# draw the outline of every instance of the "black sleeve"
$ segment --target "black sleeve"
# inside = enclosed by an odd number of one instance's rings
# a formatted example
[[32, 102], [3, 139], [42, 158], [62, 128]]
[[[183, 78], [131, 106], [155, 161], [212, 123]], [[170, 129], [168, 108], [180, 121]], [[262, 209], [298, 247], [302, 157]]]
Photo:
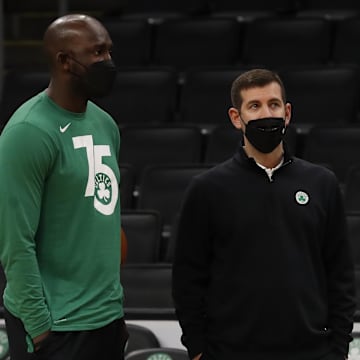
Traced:
[[339, 187], [336, 182], [335, 189], [329, 197], [329, 205], [327, 233], [325, 247], [325, 263], [327, 274], [328, 295], [329, 303], [329, 325], [334, 352], [347, 356], [350, 342], [356, 305], [354, 269], [347, 233], [346, 218], [341, 193]]
[[202, 352], [204, 348], [204, 325], [206, 317], [205, 310], [205, 295], [208, 283], [210, 264], [211, 243], [209, 225], [207, 198], [204, 194], [204, 189], [194, 180], [190, 185], [185, 196], [179, 219], [175, 252], [173, 266], [173, 295], [176, 312], [183, 333], [182, 342], [186, 347], [191, 358]]

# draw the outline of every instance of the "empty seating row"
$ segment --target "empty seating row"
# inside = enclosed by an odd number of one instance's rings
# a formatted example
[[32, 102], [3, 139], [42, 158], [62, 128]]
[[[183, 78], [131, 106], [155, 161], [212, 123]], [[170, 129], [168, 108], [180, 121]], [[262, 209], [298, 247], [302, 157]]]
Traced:
[[[229, 123], [227, 111], [231, 105], [230, 92], [232, 81], [248, 68], [241, 67], [221, 68], [194, 68], [184, 73], [180, 73], [173, 69], [163, 68], [134, 68], [120, 70], [113, 91], [108, 97], [97, 100], [97, 103], [111, 114], [119, 125], [151, 124], [178, 123], [202, 126], [211, 126]], [[287, 100], [293, 104], [293, 125], [306, 128], [313, 125], [335, 123], [347, 124], [357, 122], [359, 116], [360, 84], [360, 72], [358, 67], [331, 67], [317, 68], [279, 68], [278, 71], [284, 81], [287, 92]], [[3, 96], [0, 103], [0, 121], [4, 124], [12, 113], [21, 103], [47, 86], [49, 79], [48, 73], [33, 71], [15, 72], [7, 72], [4, 83]]]
[[[143, 268], [152, 264], [158, 264], [160, 269], [169, 269], [173, 259], [176, 242], [177, 215], [175, 218], [173, 232], [169, 238], [165, 238], [160, 232], [161, 222], [161, 216], [159, 212], [152, 210], [138, 210], [126, 211], [122, 212], [122, 226], [127, 236], [128, 255], [122, 265], [125, 271], [132, 271], [126, 269], [136, 268], [139, 264]], [[360, 270], [360, 245], [359, 241], [360, 231], [360, 210], [355, 211], [348, 211], [346, 215], [348, 230], [348, 234], [351, 245], [353, 258], [356, 268]], [[135, 300], [140, 303], [146, 301], [143, 298], [134, 296]], [[163, 298], [170, 304], [170, 299]], [[170, 271], [168, 270], [161, 270], [164, 272]], [[163, 248], [161, 254], [160, 247]]]
[[66, 0], [60, 0], [56, 2], [49, 2], [45, 0], [35, 0], [30, 3], [24, 0], [15, 1], [4, 0], [4, 8], [6, 15], [27, 15], [30, 13], [48, 13], [55, 14], [78, 11], [89, 12], [95, 12], [102, 16], [114, 15], [129, 18], [137, 18], [141, 17], [154, 18], [174, 18], [188, 15], [195, 16], [207, 15], [218, 16], [237, 16], [247, 19], [282, 14], [295, 14], [298, 16], [322, 16], [328, 18], [330, 17], [335, 19], [353, 16], [359, 13], [358, 5], [355, 0], [348, 0], [339, 2], [335, 0], [330, 1], [320, 0], [311, 1], [307, 0], [275, 0], [271, 2], [264, 0], [258, 0], [250, 2], [245, 2], [233, 0], [175, 0], [171, 1], [161, 0], [154, 0], [150, 2], [145, 0], [125, 1], [108, 0], [104, 1]]
[[[241, 132], [229, 126], [222, 126], [216, 127], [204, 135], [199, 128], [192, 126], [172, 127], [162, 126], [144, 127], [138, 126], [136, 127], [125, 127], [121, 129], [122, 139], [120, 154], [120, 165], [127, 168], [134, 178], [132, 182], [138, 185], [143, 181], [143, 170], [150, 165], [167, 165], [171, 166], [189, 164], [207, 166], [224, 161], [232, 156], [241, 142], [242, 136]], [[324, 126], [312, 127], [304, 139], [291, 125], [287, 130], [285, 139], [290, 150], [294, 154], [315, 163], [326, 165], [334, 171], [341, 183], [345, 182], [348, 173], [352, 166], [360, 163], [360, 126]]]
[[[240, 142], [241, 136], [239, 132], [230, 128], [217, 128], [207, 135], [206, 140], [202, 139], [207, 144], [205, 159], [213, 161], [199, 162], [200, 154], [199, 129], [191, 127], [181, 128], [156, 128], [131, 128], [123, 130], [121, 154], [120, 160], [126, 161], [121, 164], [121, 181], [120, 185], [121, 203], [123, 209], [154, 210], [160, 214], [160, 232], [165, 240], [155, 247], [160, 249], [160, 256], [163, 260], [168, 254], [169, 238], [173, 235], [172, 231], [184, 192], [192, 177], [206, 170], [215, 164], [232, 156]], [[347, 211], [360, 211], [360, 189], [358, 185], [360, 176], [359, 166], [360, 162], [360, 127], [315, 127], [310, 131], [304, 144], [304, 150], [303, 157], [308, 160], [328, 167], [334, 171], [342, 186]], [[289, 127], [287, 135], [290, 150], [296, 143], [296, 134]], [[157, 144], [152, 148], [153, 143]]]
[[[129, 187], [126, 191], [121, 180], [120, 188], [121, 192], [122, 220], [123, 228], [128, 238], [128, 256], [126, 260], [128, 263], [165, 262], [172, 262], [178, 215], [186, 189], [193, 177], [208, 169], [206, 166], [159, 166], [146, 167], [142, 181], [137, 190], [138, 194], [136, 205], [131, 208], [124, 200], [124, 193], [128, 192], [127, 196], [131, 197], [135, 187]], [[349, 223], [352, 227], [351, 235], [354, 244], [358, 243], [360, 226], [360, 189], [358, 185], [360, 177], [360, 164], [350, 170], [344, 185], [344, 197], [345, 207], [349, 217]], [[122, 180], [125, 178], [121, 167]], [[360, 267], [360, 255], [358, 255], [359, 265]], [[356, 251], [360, 254], [360, 248]], [[142, 240], [147, 242], [142, 244]]]
[[[241, 132], [230, 127], [221, 126], [204, 135], [199, 128], [187, 126], [181, 127], [142, 127], [126, 127], [120, 130], [122, 135], [120, 157], [121, 180], [120, 184], [121, 204], [123, 209], [150, 209], [160, 211], [165, 232], [171, 227], [174, 217], [179, 207], [183, 192], [192, 177], [217, 163], [224, 161], [232, 156], [241, 142]], [[347, 175], [353, 165], [360, 163], [360, 127], [315, 127], [308, 133], [303, 150], [303, 157], [311, 161], [328, 166], [335, 172], [341, 182], [345, 184], [355, 177]], [[291, 152], [297, 154], [298, 135], [293, 127], [289, 127], [286, 134], [286, 141]], [[357, 188], [356, 182], [353, 187], [355, 192]], [[355, 199], [351, 195], [348, 199]]]
[[356, 45], [360, 38], [360, 18], [356, 17], [333, 23], [325, 19], [290, 17], [277, 17], [261, 18], [245, 23], [240, 23], [234, 19], [202, 18], [169, 19], [159, 24], [153, 25], [141, 20], [109, 20], [103, 24], [108, 28], [114, 43], [114, 58], [120, 66], [148, 65], [167, 66], [173, 66], [179, 69], [185, 69], [195, 66], [219, 66], [248, 65], [259, 64], [265, 66], [314, 65], [358, 63], [360, 56], [360, 52]]
[[146, 0], [116, 1], [118, 0], [95, 1], [89, 2], [85, 0], [62, 0], [58, 2], [49, 2], [45, 0], [34, 0], [30, 3], [25, 0], [19, 0], [15, 2], [8, 0], [4, 0], [4, 8], [7, 13], [11, 13], [34, 12], [38, 11], [42, 12], [57, 11], [60, 6], [71, 11], [84, 9], [88, 11], [95, 10], [117, 11], [123, 13], [142, 13], [161, 12], [177, 14], [182, 13], [202, 14], [205, 10], [214, 12], [223, 11], [256, 11], [260, 12], [265, 11], [280, 12], [288, 11], [337, 10], [358, 10], [358, 4], [356, 0], [344, 0], [340, 2], [335, 0], [275, 0], [270, 3], [265, 0], [257, 0], [250, 2], [243, 2], [235, 0], [174, 0], [170, 2], [166, 0], [153, 0], [150, 2]]
[[[360, 39], [360, 16], [333, 23], [325, 19], [290, 17], [279, 17], [261, 18], [245, 23], [240, 23], [235, 19], [206, 17], [192, 18], [168, 19], [158, 24], [153, 24], [145, 20], [108, 19], [103, 22], [110, 34], [114, 43], [113, 56], [118, 66], [172, 66], [182, 71], [195, 66], [240, 66], [258, 65], [272, 67], [295, 65], [358, 64], [360, 57], [360, 52], [357, 45]], [[25, 60], [11, 57], [11, 39], [5, 43], [5, 56], [5, 64], [6, 68], [18, 67], [21, 61], [26, 68]], [[27, 47], [23, 47], [24, 52], [28, 51], [30, 56], [33, 48], [26, 43]], [[44, 61], [42, 52], [38, 52], [39, 62]], [[31, 68], [34, 64], [29, 60], [28, 64]], [[45, 24], [42, 33], [46, 29]]]
[[132, 15], [159, 16], [179, 16], [183, 14], [201, 15], [205, 13], [212, 14], [215, 16], [230, 16], [237, 14], [244, 18], [262, 17], [277, 14], [296, 14], [299, 16], [327, 16], [331, 15], [335, 18], [352, 16], [358, 13], [359, 9], [356, 0], [346, 0], [341, 2], [334, 0], [329, 1], [323, 0], [316, 0], [312, 1], [306, 0], [277, 0], [273, 1], [259, 0], [248, 2], [233, 0], [204, 0], [186, 1], [176, 0], [171, 2], [164, 0], [155, 0], [150, 3], [145, 0], [128, 1], [121, 9], [121, 13], [128, 16]]

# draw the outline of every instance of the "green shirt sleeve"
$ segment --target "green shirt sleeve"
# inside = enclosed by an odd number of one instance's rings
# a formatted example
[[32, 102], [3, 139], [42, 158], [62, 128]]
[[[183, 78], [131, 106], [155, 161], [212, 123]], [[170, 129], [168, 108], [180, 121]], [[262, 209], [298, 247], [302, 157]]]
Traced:
[[0, 257], [7, 279], [7, 285], [4, 295], [4, 304], [13, 315], [21, 319], [28, 334], [33, 338], [51, 328], [51, 317], [44, 296], [41, 276], [38, 265], [36, 253], [36, 235], [41, 212], [42, 195], [48, 173], [51, 168], [55, 155], [55, 147], [48, 135], [39, 129], [28, 123], [21, 123], [5, 129], [0, 138], [0, 217], [1, 225], [0, 248]]

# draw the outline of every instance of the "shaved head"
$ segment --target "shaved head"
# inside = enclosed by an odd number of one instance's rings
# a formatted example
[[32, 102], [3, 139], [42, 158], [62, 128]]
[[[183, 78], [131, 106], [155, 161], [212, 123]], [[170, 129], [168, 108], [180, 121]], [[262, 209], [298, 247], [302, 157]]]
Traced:
[[71, 15], [66, 15], [55, 20], [47, 29], [44, 35], [44, 49], [47, 56], [50, 67], [53, 68], [57, 60], [57, 55], [61, 52], [66, 53], [76, 48], [85, 39], [98, 36], [97, 35], [109, 36], [103, 25], [96, 19], [87, 15], [79, 14], [69, 14]]
[[44, 35], [44, 49], [47, 57], [51, 75], [49, 85], [47, 90], [50, 97], [58, 104], [69, 111], [82, 112], [86, 107], [87, 100], [96, 97], [103, 96], [111, 90], [116, 74], [116, 68], [111, 58], [112, 41], [107, 31], [100, 21], [90, 16], [81, 14], [70, 14], [59, 18], [52, 22], [47, 29]]

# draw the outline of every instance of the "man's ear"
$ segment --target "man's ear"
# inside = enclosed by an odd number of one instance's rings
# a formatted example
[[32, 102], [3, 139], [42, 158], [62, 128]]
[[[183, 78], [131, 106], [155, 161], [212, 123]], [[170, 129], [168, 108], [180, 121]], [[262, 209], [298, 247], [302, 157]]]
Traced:
[[239, 111], [236, 108], [232, 107], [228, 110], [228, 114], [231, 121], [234, 127], [239, 130], [243, 130], [243, 123], [241, 119]]
[[66, 70], [68, 70], [69, 66], [68, 61], [68, 55], [65, 53], [61, 51], [56, 54], [56, 62]]
[[285, 126], [288, 126], [290, 122], [291, 118], [291, 112], [292, 110], [291, 103], [287, 102], [285, 105]]

